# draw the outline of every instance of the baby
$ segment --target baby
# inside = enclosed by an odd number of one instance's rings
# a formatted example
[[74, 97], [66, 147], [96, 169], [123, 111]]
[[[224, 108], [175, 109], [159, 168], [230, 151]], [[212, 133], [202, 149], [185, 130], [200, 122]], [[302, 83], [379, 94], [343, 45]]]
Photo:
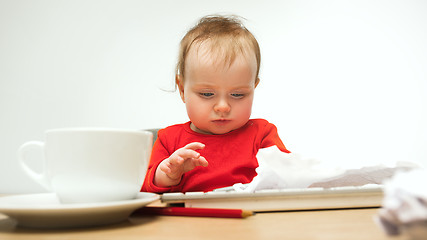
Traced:
[[190, 121], [186, 123], [171, 126], [158, 131], [158, 138], [154, 144], [146, 177], [141, 191], [152, 192], [171, 192], [210, 191], [217, 188], [230, 186], [236, 183], [249, 183], [257, 175], [255, 170], [258, 166], [256, 155], [259, 149], [270, 147], [275, 145], [283, 152], [289, 153], [278, 135], [276, 127], [264, 119], [250, 119], [255, 87], [259, 84], [260, 54], [260, 49], [257, 41], [251, 33], [245, 28], [237, 17], [208, 16], [201, 19], [197, 25], [188, 32], [181, 41], [178, 64], [176, 70], [176, 84], [182, 100], [185, 104]]

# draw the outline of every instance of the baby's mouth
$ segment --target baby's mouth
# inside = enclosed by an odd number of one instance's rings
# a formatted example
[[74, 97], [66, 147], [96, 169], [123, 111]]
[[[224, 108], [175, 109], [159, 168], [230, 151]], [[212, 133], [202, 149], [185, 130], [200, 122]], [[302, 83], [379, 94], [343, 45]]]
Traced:
[[218, 119], [211, 121], [218, 124], [224, 124], [229, 122], [232, 120], [226, 119]]

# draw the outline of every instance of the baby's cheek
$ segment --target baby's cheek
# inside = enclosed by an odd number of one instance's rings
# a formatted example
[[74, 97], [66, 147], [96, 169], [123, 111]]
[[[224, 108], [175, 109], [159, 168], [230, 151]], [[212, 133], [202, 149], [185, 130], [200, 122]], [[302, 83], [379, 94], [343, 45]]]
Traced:
[[243, 103], [236, 109], [238, 111], [237, 115], [238, 113], [239, 118], [244, 118], [242, 119], [248, 118], [250, 117], [252, 110], [252, 100], [249, 100]]
[[194, 104], [186, 104], [187, 112], [187, 114], [191, 121], [197, 125], [198, 122], [202, 122], [209, 119], [209, 112], [203, 104], [196, 104], [192, 103]]

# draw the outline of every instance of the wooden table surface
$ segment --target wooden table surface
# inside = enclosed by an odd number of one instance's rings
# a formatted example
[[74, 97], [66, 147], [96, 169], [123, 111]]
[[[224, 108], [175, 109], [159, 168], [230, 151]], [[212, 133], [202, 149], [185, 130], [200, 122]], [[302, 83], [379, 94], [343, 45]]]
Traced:
[[256, 239], [301, 239], [305, 240], [316, 239], [323, 239], [327, 240], [340, 239], [350, 240], [355, 239], [373, 239], [377, 240], [388, 239], [410, 239], [405, 236], [388, 237], [373, 220], [378, 210], [374, 208], [366, 209], [328, 210], [260, 213], [244, 219], [189, 217], [165, 216], [150, 216], [138, 214], [134, 214], [126, 221], [119, 224], [89, 228], [51, 230], [29, 229], [16, 227], [15, 222], [0, 213], [0, 240], [17, 239], [53, 239], [57, 240], [66, 239], [116, 239], [120, 240], [133, 239], [160, 239], [181, 240], [201, 239], [205, 240], [214, 239], [243, 239], [247, 240]]

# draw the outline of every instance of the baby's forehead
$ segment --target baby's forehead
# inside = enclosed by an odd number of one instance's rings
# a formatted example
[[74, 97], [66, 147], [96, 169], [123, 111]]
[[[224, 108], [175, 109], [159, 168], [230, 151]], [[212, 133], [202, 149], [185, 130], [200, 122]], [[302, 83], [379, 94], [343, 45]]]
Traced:
[[188, 52], [186, 63], [187, 67], [192, 67], [192, 65], [212, 65], [218, 67], [230, 67], [233, 63], [237, 61], [243, 64], [248, 64], [252, 68], [256, 70], [257, 66], [255, 54], [253, 50], [248, 46], [244, 46], [244, 44], [240, 44], [237, 46], [230, 44], [212, 43], [212, 41], [206, 40], [205, 41], [193, 42], [193, 43]]

